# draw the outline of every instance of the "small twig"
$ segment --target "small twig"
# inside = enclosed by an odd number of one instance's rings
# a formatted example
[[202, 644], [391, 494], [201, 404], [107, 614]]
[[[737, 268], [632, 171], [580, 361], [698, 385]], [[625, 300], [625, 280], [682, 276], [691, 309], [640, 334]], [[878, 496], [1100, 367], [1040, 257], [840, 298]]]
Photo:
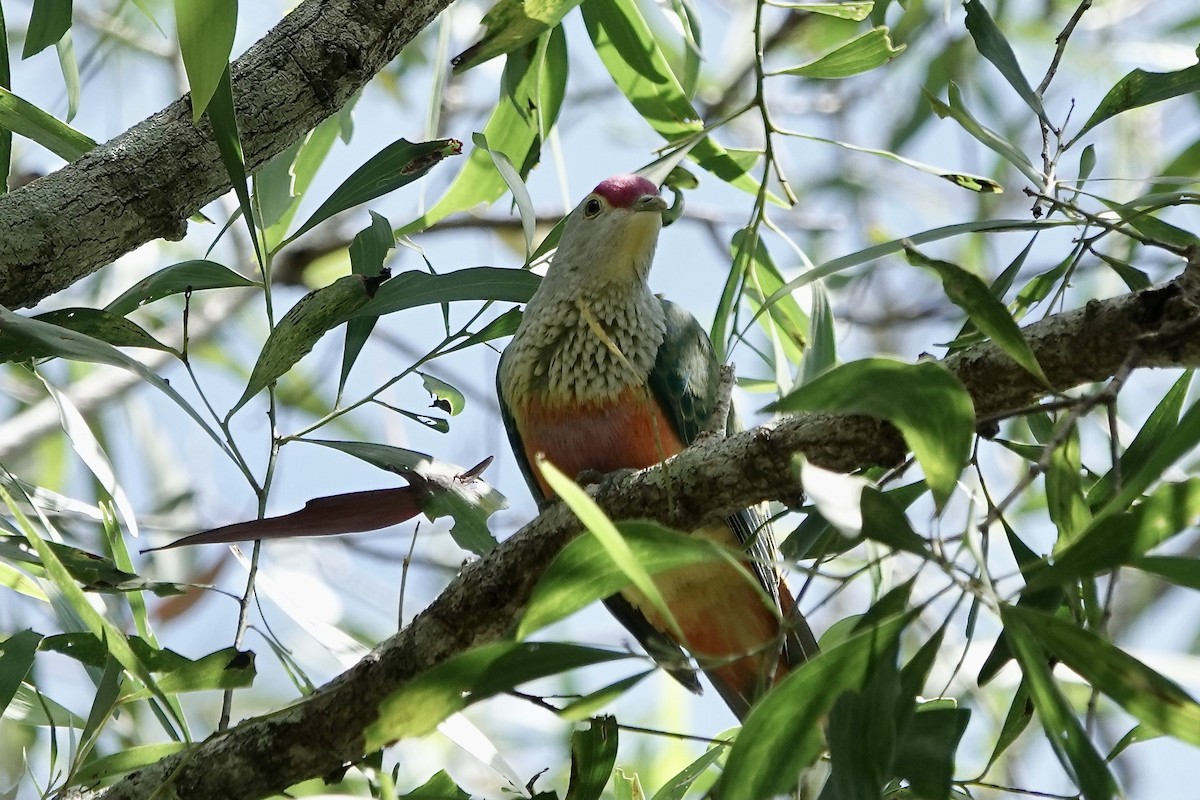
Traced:
[[1056, 73], [1069, 38], [1083, 15], [1092, 6], [1092, 0], [1083, 0], [1056, 38], [1056, 49], [1046, 73], [1036, 90], [1038, 97], [1043, 96]]
[[732, 391], [736, 380], [734, 364], [726, 364], [721, 366], [714, 406], [707, 423], [700, 433], [699, 439], [723, 438], [726, 434], [732, 399]]
[[402, 566], [398, 605], [397, 630], [403, 628], [404, 622], [404, 600], [409, 570], [412, 563], [416, 543], [420, 528], [420, 521], [418, 521], [414, 529], [407, 555], [403, 559]]
[[980, 530], [986, 531], [999, 517], [1028, 487], [1032, 482], [1048, 468], [1054, 452], [1066, 441], [1080, 418], [1102, 403], [1112, 403], [1143, 356], [1142, 343], [1138, 341], [1134, 343], [1126, 358], [1104, 389], [1089, 396], [1081, 397], [1072, 407], [1043, 447], [1042, 454], [1038, 461], [1030, 466], [1026, 473], [1003, 500], [990, 511], [980, 526]]

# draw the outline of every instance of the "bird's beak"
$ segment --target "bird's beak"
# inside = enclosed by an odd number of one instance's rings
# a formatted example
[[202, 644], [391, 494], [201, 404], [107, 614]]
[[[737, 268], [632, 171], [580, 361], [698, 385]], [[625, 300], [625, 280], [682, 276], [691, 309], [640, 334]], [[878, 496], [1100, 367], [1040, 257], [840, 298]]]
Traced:
[[639, 197], [633, 204], [631, 209], [637, 212], [650, 211], [661, 213], [669, 207], [667, 203], [659, 194], [646, 194]]

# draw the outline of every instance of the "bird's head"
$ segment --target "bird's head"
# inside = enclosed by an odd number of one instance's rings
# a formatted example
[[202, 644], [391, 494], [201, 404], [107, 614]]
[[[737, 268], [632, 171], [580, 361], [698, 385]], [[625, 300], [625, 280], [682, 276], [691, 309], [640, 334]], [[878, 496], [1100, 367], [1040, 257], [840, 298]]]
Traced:
[[618, 175], [602, 181], [569, 215], [548, 276], [554, 280], [568, 280], [573, 283], [596, 285], [644, 282], [648, 274], [662, 223], [662, 213], [667, 207], [655, 184], [646, 178], [634, 175]]

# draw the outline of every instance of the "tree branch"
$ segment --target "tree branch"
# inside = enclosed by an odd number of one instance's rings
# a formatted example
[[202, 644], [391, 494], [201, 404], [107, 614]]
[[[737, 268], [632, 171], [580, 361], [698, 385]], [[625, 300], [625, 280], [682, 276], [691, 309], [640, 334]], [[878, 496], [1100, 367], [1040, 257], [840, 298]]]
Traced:
[[[565, 507], [557, 503], [482, 559], [467, 565], [445, 591], [406, 628], [380, 645], [372, 654], [301, 702], [267, 716], [250, 719], [180, 755], [171, 756], [99, 792], [77, 792], [72, 796], [130, 800], [137, 798], [224, 798], [249, 800], [278, 792], [303, 779], [331, 774], [363, 757], [363, 730], [374, 721], [381, 700], [422, 673], [469, 648], [504, 637], [519, 618], [535, 584], [562, 547], [579, 531], [578, 523]], [[872, 419], [800, 414], [722, 439], [711, 439], [669, 460], [669, 473], [662, 466], [610, 478], [595, 489], [595, 498], [614, 519], [649, 518], [686, 531], [748, 505], [770, 499], [795, 502], [801, 491], [790, 464], [797, 451], [824, 468], [845, 471], [901, 461], [906, 447], [893, 428]], [[1200, 261], [1195, 256], [1183, 275], [1164, 286], [1089, 304], [1085, 308], [1047, 318], [1024, 331], [1052, 385], [1045, 387], [990, 343], [971, 348], [942, 362], [967, 386], [980, 416], [1025, 405], [1042, 396], [1105, 379], [1117, 371], [1134, 345], [1142, 350], [1142, 367], [1200, 367]]]
[[[0, 304], [12, 307], [32, 305], [148, 241], [158, 238], [182, 239], [188, 218], [231, 187], [205, 118], [193, 125], [189, 95], [184, 97], [76, 161], [0, 198]], [[444, 9], [450, 0], [306, 0], [233, 64], [232, 78], [244, 159], [253, 172], [336, 111]]]

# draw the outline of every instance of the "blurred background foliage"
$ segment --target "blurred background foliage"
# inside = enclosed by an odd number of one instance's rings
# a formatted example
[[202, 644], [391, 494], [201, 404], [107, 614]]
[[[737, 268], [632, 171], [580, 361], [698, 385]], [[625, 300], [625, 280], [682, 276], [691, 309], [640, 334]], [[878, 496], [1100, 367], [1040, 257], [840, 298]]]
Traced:
[[[431, 714], [451, 720], [428, 737], [390, 721], [404, 741], [352, 768], [335, 788], [313, 780], [290, 794], [406, 795], [698, 796], [719, 781], [722, 797], [767, 797], [801, 783], [813, 797], [1172, 796], [1200, 765], [1200, 680], [1195, 445], [1200, 437], [1190, 371], [1138, 372], [1106, 386], [1084, 387], [997, 421], [997, 436], [977, 440], [965, 395], [941, 372], [865, 358], [939, 356], [990, 339], [1037, 374], [1014, 326], [1177, 277], [1197, 237], [1195, 180], [1200, 164], [1200, 12], [1185, 2], [1023, 0], [798, 3], [790, 0], [556, 0], [453, 3], [350, 103], [248, 180], [240, 160], [226, 65], [287, 13], [287, 4], [205, 0], [4, 1], [0, 110], [0, 157], [13, 191], [118, 134], [191, 88], [196, 115], [207, 111], [236, 191], [208, 206], [182, 241], [147, 244], [20, 316], [3, 311], [0, 446], [6, 512], [0, 543], [0, 795], [34, 797], [115, 779], [229, 723], [288, 704], [349, 666], [426, 606], [471, 554], [481, 554], [535, 516], [500, 430], [492, 384], [495, 360], [553, 247], [560, 217], [606, 175], [652, 166], [681, 214], [661, 239], [652, 284], [708, 323], [720, 353], [738, 365], [737, 403], [750, 424], [767, 419], [763, 407], [837, 409], [838, 397], [901, 426], [920, 464], [863, 473], [864, 482], [805, 472], [805, 484], [827, 489], [804, 514], [779, 512], [784, 557], [828, 656], [766, 699], [733, 748], [723, 706], [689, 696], [643, 659], [630, 675], [578, 650], [549, 661], [513, 659], [458, 717], [456, 697]], [[592, 604], [537, 637], [624, 650], [626, 635]], [[244, 550], [215, 545], [137, 553], [227, 523], [223, 540], [280, 537]], [[294, 537], [397, 524], [387, 532], [322, 540]], [[235, 524], [292, 513], [313, 498], [329, 498], [265, 528]], [[598, 665], [528, 683], [591, 658]], [[827, 716], [826, 751], [813, 737]]]

